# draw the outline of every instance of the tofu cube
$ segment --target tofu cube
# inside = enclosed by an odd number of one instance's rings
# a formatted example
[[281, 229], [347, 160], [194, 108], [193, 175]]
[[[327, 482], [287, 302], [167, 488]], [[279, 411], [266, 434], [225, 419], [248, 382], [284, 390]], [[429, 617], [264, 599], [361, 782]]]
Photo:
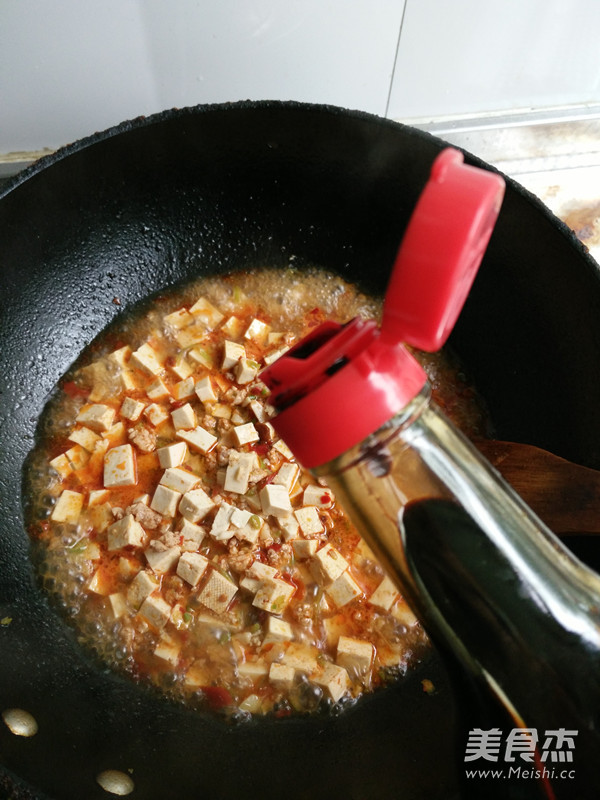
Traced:
[[380, 608], [385, 611], [389, 611], [398, 598], [400, 594], [399, 592], [391, 580], [386, 576], [378, 586], [371, 596], [368, 598], [370, 603]]
[[161, 596], [149, 595], [143, 602], [139, 610], [139, 614], [152, 626], [158, 630], [162, 630], [170, 619], [172, 608]]
[[265, 340], [270, 329], [270, 326], [257, 318], [254, 318], [244, 333], [244, 338], [248, 340], [253, 340], [261, 342]]
[[232, 415], [232, 409], [230, 405], [218, 403], [215, 403], [211, 406], [210, 411], [211, 415], [215, 417], [221, 419], [230, 419]]
[[176, 514], [179, 502], [182, 497], [182, 493], [169, 488], [159, 483], [154, 493], [150, 507], [154, 510], [166, 517], [174, 518]]
[[81, 513], [83, 506], [84, 498], [84, 494], [71, 490], [65, 489], [59, 497], [54, 507], [50, 517], [54, 522], [60, 522], [72, 524], [76, 523]]
[[326, 590], [327, 595], [333, 602], [336, 607], [340, 608], [363, 594], [361, 588], [348, 571], [345, 571], [328, 586]]
[[146, 394], [148, 398], [156, 402], [170, 397], [170, 391], [164, 382], [158, 377], [146, 390]]
[[138, 421], [145, 407], [145, 404], [130, 397], [126, 397], [122, 404], [119, 412], [122, 417], [132, 422]]
[[204, 518], [213, 508], [215, 504], [213, 501], [203, 489], [199, 488], [186, 492], [181, 499], [179, 506], [179, 511], [186, 520], [192, 523], [196, 523]]
[[287, 542], [296, 539], [299, 535], [299, 524], [296, 518], [293, 514], [289, 514], [277, 518], [277, 523], [283, 534], [283, 539]]
[[179, 528], [179, 532], [184, 542], [182, 543], [189, 542], [199, 546], [203, 540], [206, 534], [206, 530], [202, 527], [184, 518]]
[[243, 323], [238, 317], [234, 316], [230, 316], [226, 321], [221, 327], [221, 330], [231, 339], [235, 339], [242, 335], [243, 327]]
[[228, 541], [234, 535], [234, 531], [230, 529], [230, 522], [232, 514], [236, 510], [235, 507], [225, 502], [222, 502], [215, 516], [210, 532], [211, 536], [218, 541]]
[[146, 534], [140, 523], [136, 521], [131, 514], [127, 514], [126, 516], [110, 525], [107, 530], [107, 547], [109, 551], [120, 549], [128, 546], [139, 547], [143, 546], [146, 540]]
[[284, 462], [280, 467], [272, 482], [276, 484], [285, 486], [288, 493], [290, 493], [295, 483], [299, 473], [299, 468], [297, 464], [290, 462]]
[[311, 484], [305, 488], [303, 495], [303, 506], [315, 506], [319, 508], [330, 508], [333, 504], [333, 494], [329, 489], [316, 485]]
[[209, 561], [203, 555], [196, 553], [188, 552], [182, 554], [179, 560], [177, 568], [177, 575], [187, 582], [193, 587], [196, 587], [209, 565]]
[[292, 642], [287, 648], [283, 656], [281, 664], [287, 665], [300, 672], [310, 675], [318, 668], [318, 663], [317, 658], [320, 652], [314, 647], [298, 643]]
[[249, 478], [256, 461], [256, 457], [255, 453], [243, 453], [235, 456], [230, 454], [230, 460], [225, 475], [224, 487], [225, 491], [241, 494], [245, 494], [248, 490], [249, 484]]
[[199, 483], [200, 479], [197, 475], [179, 467], [172, 467], [166, 469], [160, 481], [160, 485], [166, 486], [168, 488], [183, 494], [191, 490]]
[[300, 538], [292, 540], [292, 546], [295, 558], [299, 560], [303, 560], [311, 558], [316, 552], [318, 547], [318, 543], [316, 539], [311, 540], [301, 539]]
[[175, 667], [179, 661], [180, 647], [171, 637], [164, 637], [157, 645], [154, 650], [154, 655], [171, 664]]
[[145, 551], [145, 555], [148, 563], [154, 572], [159, 575], [167, 572], [178, 562], [181, 552], [180, 547], [174, 546], [161, 551], [149, 546]]
[[257, 660], [250, 660], [243, 662], [238, 665], [238, 672], [240, 676], [254, 680], [263, 677], [269, 673], [269, 667], [264, 660], [259, 659]]
[[[212, 369], [215, 365], [213, 356], [211, 350], [206, 346], [198, 346], [191, 349], [188, 354], [189, 358], [195, 363], [207, 369]], [[196, 340], [201, 342], [201, 339]]]
[[275, 350], [264, 356], [263, 360], [265, 365], [269, 366], [277, 360], [289, 350], [289, 346], [283, 346]]
[[321, 584], [332, 584], [348, 567], [348, 563], [344, 558], [331, 544], [327, 543], [317, 551], [310, 563], [311, 572], [316, 581]]
[[198, 320], [205, 324], [207, 328], [212, 329], [216, 327], [224, 318], [224, 315], [212, 304], [205, 297], [201, 297], [189, 308], [189, 312]]
[[255, 398], [249, 401], [248, 406], [256, 418], [258, 422], [263, 423], [267, 421], [268, 417], [265, 406], [266, 405]]
[[350, 683], [347, 671], [342, 667], [336, 664], [328, 663], [321, 673], [311, 678], [315, 683], [327, 691], [334, 702], [337, 702], [350, 689]]
[[143, 414], [154, 427], [158, 427], [168, 420], [169, 414], [164, 407], [156, 403], [152, 403], [145, 408]]
[[261, 366], [254, 360], [243, 357], [239, 359], [234, 368], [234, 374], [236, 382], [240, 385], [246, 385], [255, 379]]
[[104, 489], [94, 490], [90, 491], [88, 498], [88, 508], [92, 507], [92, 506], [107, 502], [110, 494], [108, 490]]
[[75, 444], [73, 447], [66, 451], [64, 455], [67, 458], [72, 470], [76, 471], [85, 467], [89, 460], [90, 455], [80, 444]]
[[192, 430], [196, 425], [196, 416], [193, 407], [188, 403], [187, 403], [171, 412], [171, 416], [173, 424], [176, 430]]
[[114, 619], [118, 619], [128, 612], [126, 596], [119, 592], [115, 593], [111, 593], [108, 597], [109, 605]]
[[342, 635], [338, 639], [336, 662], [339, 666], [344, 667], [350, 675], [356, 674], [358, 676], [367, 674], [370, 670], [374, 659], [374, 647], [370, 642]]
[[162, 366], [159, 360], [157, 353], [149, 343], [145, 343], [131, 354], [130, 361], [135, 367], [151, 375], [159, 375], [162, 371]]
[[288, 460], [293, 460], [294, 456], [290, 449], [283, 440], [279, 439], [273, 444], [274, 449], [276, 449], [282, 456]]
[[287, 622], [277, 617], [269, 615], [267, 620], [265, 637], [263, 641], [263, 644], [280, 641], [291, 641], [293, 638], [293, 631], [291, 625]]
[[306, 506], [294, 511], [294, 514], [304, 535], [309, 536], [320, 533], [324, 530], [324, 526], [320, 518], [318, 508], [314, 506]]
[[63, 478], [67, 477], [73, 470], [73, 469], [66, 455], [63, 453], [52, 459], [49, 463], [52, 468]]
[[229, 340], [225, 340], [223, 348], [222, 370], [228, 370], [236, 365], [240, 358], [245, 358], [246, 354], [245, 348], [241, 345], [235, 342]]
[[105, 454], [104, 459], [103, 480], [105, 488], [128, 486], [135, 485], [137, 481], [135, 453], [131, 444], [125, 444], [109, 449]]
[[284, 581], [275, 578], [275, 579], [264, 581], [256, 593], [253, 600], [252, 605], [273, 614], [279, 615], [284, 612], [295, 591], [295, 587]]
[[76, 418], [76, 422], [80, 422], [95, 431], [100, 432], [107, 431], [114, 424], [115, 410], [109, 406], [101, 404], [95, 404], [83, 408], [78, 414]]
[[182, 464], [186, 460], [188, 453], [187, 444], [184, 442], [179, 442], [162, 447], [157, 450], [158, 457], [160, 466], [165, 469], [177, 467]]
[[159, 587], [159, 581], [152, 575], [145, 571], [141, 571], [135, 577], [129, 586], [127, 593], [127, 600], [130, 605], [138, 611], [143, 601]]
[[273, 515], [277, 517], [286, 516], [292, 512], [292, 508], [289, 495], [284, 486], [272, 483], [264, 486], [259, 494], [262, 510], [265, 516]]
[[97, 443], [100, 439], [100, 436], [87, 427], [83, 426], [75, 429], [71, 432], [68, 438], [71, 441], [81, 446], [86, 450], [91, 453], [94, 451]]
[[182, 307], [164, 317], [164, 320], [167, 325], [178, 330], [185, 327], [193, 322], [193, 317], [185, 307]]
[[295, 675], [295, 669], [291, 666], [274, 662], [270, 665], [269, 674], [269, 680], [275, 687], [281, 691], [287, 691], [293, 686]]
[[192, 430], [177, 430], [176, 436], [186, 442], [193, 449], [205, 454], [209, 452], [213, 448], [217, 441], [217, 437], [211, 434], [199, 425]]
[[179, 401], [193, 397], [195, 390], [195, 383], [193, 377], [188, 377], [185, 379], [180, 381], [173, 387], [173, 391], [172, 393], [175, 400]]
[[277, 575], [277, 570], [271, 566], [255, 560], [246, 571], [246, 575], [251, 578], [256, 579], [260, 581], [271, 580], [275, 579]]
[[196, 382], [195, 387], [195, 392], [199, 400], [206, 404], [216, 403], [217, 399], [210, 377], [206, 376]]
[[215, 570], [212, 570], [209, 579], [198, 596], [198, 600], [209, 609], [217, 614], [221, 614], [225, 612], [238, 590], [236, 585]]

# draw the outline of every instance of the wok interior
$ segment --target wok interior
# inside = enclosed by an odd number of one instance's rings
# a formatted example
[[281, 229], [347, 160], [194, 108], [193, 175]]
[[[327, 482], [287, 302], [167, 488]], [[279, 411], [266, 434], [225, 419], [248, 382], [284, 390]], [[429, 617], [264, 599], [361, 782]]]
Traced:
[[[20, 739], [2, 731], [3, 764], [26, 782], [57, 798], [106, 797], [94, 778], [103, 769], [129, 769], [143, 798], [202, 796], [233, 797], [250, 785], [260, 785], [265, 796], [356, 797], [451, 797], [457, 790], [457, 761], [465, 749], [447, 676], [437, 656], [396, 687], [369, 697], [341, 718], [263, 720], [233, 729], [211, 717], [176, 707], [97, 667], [39, 593], [29, 560], [20, 499], [21, 469], [48, 393], [80, 352], [113, 318], [144, 298], [202, 274], [265, 266], [316, 265], [335, 271], [370, 292], [383, 293], [398, 243], [442, 142], [417, 131], [365, 115], [321, 107], [274, 103], [244, 103], [171, 112], [131, 123], [76, 144], [34, 166], [8, 190], [0, 203], [2, 290], [0, 371], [5, 383], [0, 423], [7, 453], [0, 475], [7, 501], [0, 539], [0, 617], [13, 620], [1, 627], [0, 702], [3, 707], [21, 706], [35, 715], [40, 729], [24, 749]], [[527, 441], [589, 466], [600, 465], [600, 385], [590, 368], [600, 357], [600, 290], [598, 271], [566, 228], [510, 180], [502, 211], [478, 277], [451, 341], [489, 406], [499, 438]], [[431, 696], [422, 692], [421, 679], [430, 678], [438, 690]]]

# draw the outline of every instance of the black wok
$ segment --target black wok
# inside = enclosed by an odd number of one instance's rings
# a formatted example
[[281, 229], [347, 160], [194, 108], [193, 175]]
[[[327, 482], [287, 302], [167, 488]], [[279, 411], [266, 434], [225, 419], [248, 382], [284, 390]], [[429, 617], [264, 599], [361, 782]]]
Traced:
[[[381, 293], [401, 234], [442, 142], [423, 133], [364, 114], [291, 103], [244, 103], [173, 111], [127, 123], [58, 151], [15, 178], [0, 194], [1, 381], [0, 708], [21, 707], [34, 714], [40, 730], [33, 738], [16, 737], [0, 724], [0, 750], [5, 796], [84, 800], [109, 797], [95, 781], [104, 768], [130, 772], [136, 786], [131, 797], [149, 800], [262, 796], [266, 798], [457, 798], [466, 733], [437, 653], [398, 686], [376, 694], [338, 718], [286, 718], [233, 726], [169, 703], [98, 666], [39, 590], [31, 564], [21, 505], [22, 466], [33, 441], [37, 419], [53, 386], [80, 351], [105, 325], [147, 295], [204, 273], [268, 265], [322, 265]], [[531, 196], [509, 180], [505, 202], [485, 260], [452, 342], [488, 403], [500, 438], [527, 441], [589, 466], [600, 466], [600, 384], [593, 370], [600, 361], [600, 274], [573, 235]], [[422, 691], [421, 679], [430, 678], [438, 690], [431, 696]]]

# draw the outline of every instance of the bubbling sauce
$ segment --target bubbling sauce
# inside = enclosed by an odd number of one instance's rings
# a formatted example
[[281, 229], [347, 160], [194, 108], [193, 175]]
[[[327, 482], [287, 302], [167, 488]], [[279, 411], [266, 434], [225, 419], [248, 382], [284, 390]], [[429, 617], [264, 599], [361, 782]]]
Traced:
[[[194, 707], [220, 709], [232, 717], [340, 709], [390, 681], [398, 680], [429, 648], [426, 634], [326, 486], [300, 468], [269, 422], [273, 411], [259, 371], [326, 318], [343, 323], [357, 316], [379, 319], [381, 303], [336, 276], [320, 270], [261, 270], [203, 279], [168, 297], [157, 298], [143, 312], [127, 315], [88, 348], [62, 381], [41, 419], [28, 473], [28, 519], [41, 581], [75, 628], [79, 641], [110, 667], [158, 688], [170, 697]], [[436, 400], [468, 435], [480, 434], [483, 418], [470, 386], [446, 356], [418, 355], [429, 374]]]

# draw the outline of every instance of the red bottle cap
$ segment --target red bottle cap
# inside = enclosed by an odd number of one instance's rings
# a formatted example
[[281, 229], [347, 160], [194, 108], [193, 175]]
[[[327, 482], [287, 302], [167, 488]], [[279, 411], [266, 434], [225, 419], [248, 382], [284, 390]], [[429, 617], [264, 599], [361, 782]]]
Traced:
[[271, 401], [279, 413], [271, 422], [304, 467], [312, 468], [330, 461], [371, 434], [418, 395], [427, 380], [423, 369], [404, 344], [432, 352], [444, 345], [460, 313], [477, 272], [497, 218], [504, 193], [502, 176], [464, 164], [462, 153], [449, 147], [440, 153], [432, 166], [430, 178], [413, 212], [399, 250], [385, 296], [381, 329], [373, 321], [356, 318], [345, 326], [327, 321], [262, 372], [261, 378], [271, 390]]

